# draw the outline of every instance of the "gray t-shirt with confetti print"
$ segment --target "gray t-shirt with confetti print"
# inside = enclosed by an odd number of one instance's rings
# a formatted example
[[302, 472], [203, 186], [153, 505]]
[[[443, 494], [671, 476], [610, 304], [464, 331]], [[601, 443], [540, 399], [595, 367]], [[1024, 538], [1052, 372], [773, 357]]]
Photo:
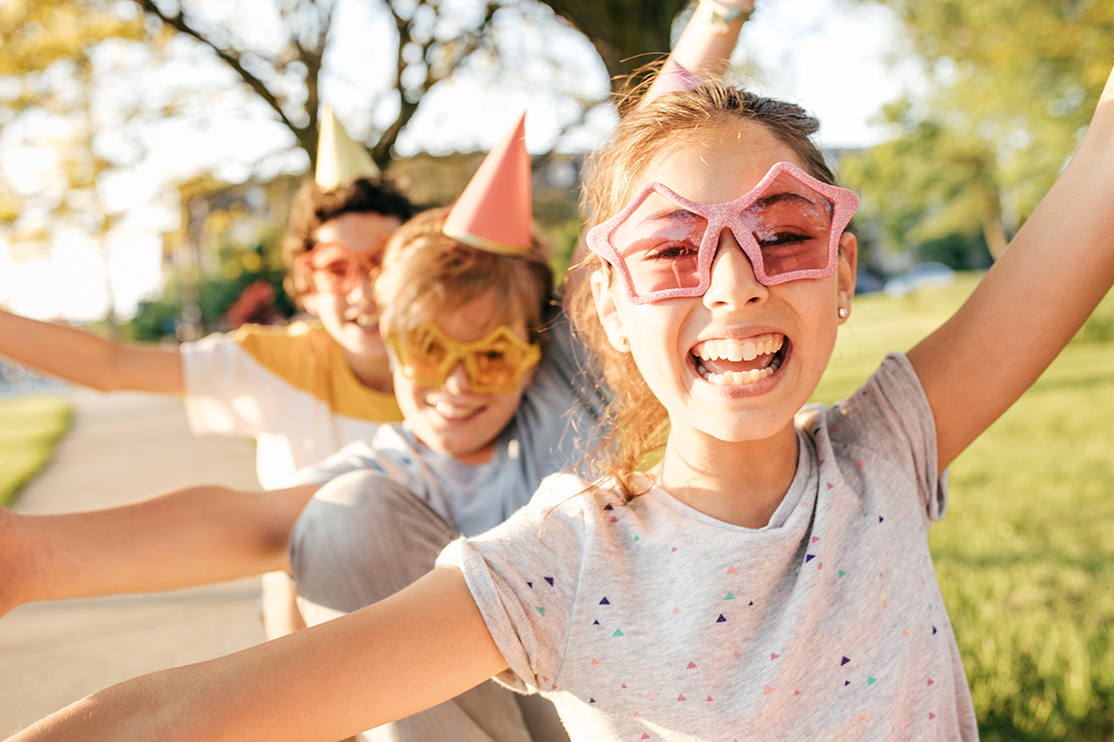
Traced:
[[926, 397], [906, 357], [894, 353], [854, 396], [830, 408], [810, 407], [797, 416], [800, 456], [794, 482], [768, 525], [758, 530], [727, 524], [692, 509], [656, 488], [628, 503], [608, 487], [585, 493], [586, 483], [572, 474], [550, 477], [533, 501], [502, 525], [478, 537], [454, 542], [441, 554], [440, 563], [460, 566], [492, 635], [511, 668], [497, 679], [522, 692], [539, 692], [554, 700], [573, 740], [932, 740], [977, 740], [977, 728], [965, 676], [927, 547], [928, 524], [944, 515], [945, 483], [937, 479], [934, 425]]

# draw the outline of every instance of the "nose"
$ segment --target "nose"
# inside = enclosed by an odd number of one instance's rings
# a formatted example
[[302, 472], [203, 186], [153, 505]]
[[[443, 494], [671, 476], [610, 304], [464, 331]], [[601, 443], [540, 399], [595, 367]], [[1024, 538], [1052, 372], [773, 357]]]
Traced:
[[361, 270], [348, 277], [348, 290], [346, 295], [350, 303], [356, 305], [368, 305], [373, 303], [374, 276], [367, 271]]
[[470, 379], [463, 360], [458, 360], [447, 377], [443, 385], [446, 391], [456, 394], [465, 394], [471, 391]]
[[705, 296], [705, 301], [709, 306], [720, 305], [740, 306], [763, 301], [768, 297], [768, 288], [757, 280], [752, 263], [731, 230], [725, 228], [720, 234], [718, 248], [711, 265], [709, 286]]

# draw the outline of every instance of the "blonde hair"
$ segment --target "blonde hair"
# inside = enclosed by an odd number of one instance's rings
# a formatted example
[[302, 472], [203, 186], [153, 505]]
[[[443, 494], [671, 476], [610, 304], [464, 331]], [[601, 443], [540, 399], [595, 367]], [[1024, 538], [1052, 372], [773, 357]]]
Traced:
[[487, 294], [494, 295], [496, 314], [502, 324], [509, 324], [518, 318], [525, 321], [531, 343], [542, 341], [545, 307], [552, 302], [553, 273], [545, 250], [537, 240], [520, 255], [501, 255], [467, 246], [445, 235], [442, 230], [449, 209], [439, 208], [420, 213], [395, 232], [386, 249], [383, 268], [375, 283], [376, 300], [382, 311], [381, 317], [389, 332], [406, 333]]
[[[686, 136], [701, 130], [717, 132], [761, 126], [795, 153], [805, 171], [822, 182], [834, 184], [834, 178], [820, 151], [811, 138], [820, 125], [799, 107], [717, 83], [699, 86], [689, 91], [673, 92], [630, 108], [607, 145], [589, 156], [583, 206], [591, 224], [605, 220], [622, 209], [631, 198], [643, 172], [653, 158], [690, 140]], [[668, 412], [646, 384], [630, 353], [619, 352], [611, 345], [596, 313], [589, 280], [582, 280], [569, 300], [569, 315], [576, 329], [601, 358], [604, 377], [614, 395], [607, 412], [610, 430], [593, 459], [598, 474], [614, 478], [627, 499], [642, 494], [635, 475], [657, 460], [664, 450], [669, 430]], [[591, 253], [584, 260], [587, 267], [612, 274], [608, 264]]]

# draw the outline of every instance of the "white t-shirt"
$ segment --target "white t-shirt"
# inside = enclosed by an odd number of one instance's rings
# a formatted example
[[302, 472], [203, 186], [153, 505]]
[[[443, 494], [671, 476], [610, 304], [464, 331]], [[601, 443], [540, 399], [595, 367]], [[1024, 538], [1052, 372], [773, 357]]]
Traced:
[[267, 490], [293, 485], [297, 470], [322, 460], [350, 442], [371, 439], [382, 423], [401, 420], [401, 413], [393, 394], [370, 390], [355, 377], [339, 345], [316, 323], [297, 322], [285, 327], [246, 325], [229, 334], [218, 333], [181, 346], [185, 391], [185, 408], [192, 433], [252, 437], [257, 440], [257, 478]]
[[809, 407], [797, 417], [800, 457], [793, 482], [767, 527], [751, 529], [722, 522], [689, 507], [657, 487], [627, 503], [613, 487], [588, 488], [588, 483], [570, 473], [549, 478], [529, 505], [487, 534], [453, 542], [438, 560], [461, 568], [489, 629], [510, 669], [497, 679], [518, 690], [541, 693], [554, 701], [573, 740], [832, 740], [836, 739], [977, 740], [977, 727], [964, 672], [928, 550], [928, 526], [945, 512], [945, 482], [936, 476], [935, 429], [928, 401], [906, 357], [892, 354], [859, 392], [831, 408]]

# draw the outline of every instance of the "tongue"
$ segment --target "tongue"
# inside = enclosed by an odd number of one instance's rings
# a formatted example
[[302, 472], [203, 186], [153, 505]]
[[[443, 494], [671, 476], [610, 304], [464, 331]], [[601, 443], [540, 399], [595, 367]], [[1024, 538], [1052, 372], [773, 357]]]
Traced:
[[712, 360], [697, 359], [698, 364], [711, 373], [720, 374], [731, 372], [745, 372], [757, 369], [765, 369], [774, 359], [777, 354], [760, 355], [750, 361], [731, 361], [726, 359]]

